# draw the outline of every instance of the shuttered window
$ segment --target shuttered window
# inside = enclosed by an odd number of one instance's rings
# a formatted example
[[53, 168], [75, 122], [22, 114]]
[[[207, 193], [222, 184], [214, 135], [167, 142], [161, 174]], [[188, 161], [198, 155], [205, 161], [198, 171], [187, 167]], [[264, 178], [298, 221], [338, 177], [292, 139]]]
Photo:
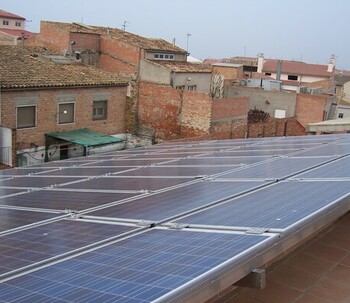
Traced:
[[36, 106], [23, 106], [21, 107], [17, 107], [17, 129], [28, 128], [35, 127], [36, 125]]

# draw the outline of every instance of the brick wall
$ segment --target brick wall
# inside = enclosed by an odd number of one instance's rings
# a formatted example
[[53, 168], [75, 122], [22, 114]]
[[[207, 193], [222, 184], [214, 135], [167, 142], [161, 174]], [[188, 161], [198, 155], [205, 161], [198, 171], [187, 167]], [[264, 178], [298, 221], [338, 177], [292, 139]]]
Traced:
[[40, 33], [40, 37], [37, 39], [41, 42], [46, 46], [51, 49], [55, 51], [57, 51], [63, 54], [65, 50], [69, 48], [69, 42], [70, 42], [69, 38], [70, 38], [67, 32], [67, 31], [60, 29], [56, 27], [50, 23], [43, 21], [41, 22]]
[[325, 120], [327, 108], [327, 104], [329, 103], [328, 96], [324, 95], [315, 95], [301, 94], [297, 94], [296, 113], [297, 120], [305, 127], [309, 123], [320, 122]]
[[247, 126], [247, 137], [251, 138], [264, 137], [268, 137], [293, 136], [306, 135], [305, 128], [297, 120], [296, 118], [279, 119], [271, 118], [265, 123], [257, 123], [251, 124]]
[[140, 55], [140, 51], [138, 47], [135, 47], [128, 44], [123, 43], [122, 41], [118, 41], [107, 36], [102, 36], [100, 46], [101, 51], [99, 67], [107, 71], [133, 74], [138, 71], [138, 67]]
[[211, 105], [211, 99], [207, 94], [201, 93], [188, 92], [180, 90], [176, 90], [166, 85], [159, 85], [140, 81], [139, 86], [138, 120], [141, 133], [152, 135], [156, 132], [156, 136], [162, 139], [168, 140], [178, 138], [193, 137], [207, 135], [209, 132]]
[[239, 97], [241, 98], [223, 99], [217, 99], [213, 100], [212, 105], [211, 127], [210, 130], [211, 137], [214, 139], [226, 139], [243, 138], [245, 137], [247, 121], [247, 115], [249, 108], [249, 98], [245, 97]]
[[[112, 87], [108, 88], [87, 88], [59, 90], [47, 90], [31, 92], [2, 92], [2, 126], [14, 129], [16, 128], [16, 112], [15, 97], [32, 96], [38, 96], [37, 115], [37, 126], [34, 128], [22, 129], [18, 129], [16, 134], [19, 145], [21, 149], [30, 147], [31, 143], [40, 146], [44, 146], [44, 137], [45, 133], [60, 131], [65, 131], [83, 128], [88, 128], [94, 131], [109, 134], [124, 133], [125, 115], [125, 111], [126, 87]], [[75, 108], [75, 123], [57, 125], [57, 106], [56, 97], [60, 94], [74, 94], [76, 103]], [[107, 119], [103, 120], [93, 120], [92, 116], [93, 94], [98, 94], [101, 93], [109, 93], [108, 104]]]

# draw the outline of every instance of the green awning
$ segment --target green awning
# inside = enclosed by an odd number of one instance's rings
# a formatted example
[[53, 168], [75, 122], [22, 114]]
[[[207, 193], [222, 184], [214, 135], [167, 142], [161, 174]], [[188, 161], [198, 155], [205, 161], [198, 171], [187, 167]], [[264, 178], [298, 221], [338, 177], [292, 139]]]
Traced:
[[88, 129], [79, 129], [77, 130], [67, 131], [50, 133], [46, 134], [46, 136], [70, 142], [87, 147], [104, 145], [109, 144], [122, 142], [125, 140], [101, 133], [91, 131]]

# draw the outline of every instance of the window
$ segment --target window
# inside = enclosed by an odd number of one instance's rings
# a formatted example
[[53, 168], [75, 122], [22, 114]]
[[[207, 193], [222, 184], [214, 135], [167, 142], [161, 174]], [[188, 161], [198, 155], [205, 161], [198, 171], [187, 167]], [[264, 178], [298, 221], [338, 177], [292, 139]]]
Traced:
[[271, 73], [270, 72], [266, 72], [265, 75], [267, 76], [271, 76]]
[[175, 55], [171, 54], [155, 53], [154, 55], [154, 59], [163, 60], [174, 60], [174, 56]]
[[185, 88], [185, 86], [183, 85], [179, 86], [176, 86], [176, 89], [184, 90]]
[[74, 123], [74, 118], [75, 114], [74, 112], [75, 108], [75, 104], [73, 103], [62, 103], [58, 105], [58, 124], [61, 124]]
[[9, 25], [9, 21], [7, 20], [3, 20], [3, 25], [8, 26]]
[[296, 75], [288, 75], [288, 80], [298, 80], [298, 76]]
[[22, 107], [17, 107], [17, 129], [27, 128], [31, 128], [36, 126], [36, 106], [20, 106]]
[[196, 91], [197, 90], [197, 86], [195, 85], [189, 85], [187, 88], [188, 91]]
[[339, 113], [338, 116], [338, 118], [344, 118], [344, 114], [343, 113]]
[[16, 21], [15, 24], [16, 27], [21, 27], [21, 22]]
[[107, 117], [107, 101], [105, 100], [103, 101], [94, 101], [93, 104], [93, 120], [99, 120], [106, 119]]

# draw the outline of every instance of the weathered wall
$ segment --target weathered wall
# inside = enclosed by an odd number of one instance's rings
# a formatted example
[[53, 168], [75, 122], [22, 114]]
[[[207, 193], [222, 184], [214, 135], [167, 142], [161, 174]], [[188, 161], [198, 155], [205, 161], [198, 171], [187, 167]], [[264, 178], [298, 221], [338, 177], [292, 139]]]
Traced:
[[171, 139], [201, 136], [209, 134], [211, 104], [211, 100], [207, 94], [188, 92], [174, 89], [166, 85], [158, 85], [153, 83], [143, 82], [139, 82], [139, 93], [138, 114], [139, 126], [141, 133], [152, 135], [156, 132], [156, 137], [167, 140]]
[[239, 67], [233, 67], [225, 66], [213, 65], [212, 68], [212, 73], [215, 74], [219, 74], [223, 76], [225, 80], [229, 80], [242, 79], [243, 77], [243, 65]]
[[320, 95], [297, 94], [296, 115], [298, 121], [305, 127], [308, 123], [312, 123], [319, 122], [326, 120], [328, 116], [332, 102], [335, 102], [335, 96]]
[[213, 139], [223, 139], [244, 138], [246, 133], [247, 117], [249, 100], [246, 96], [241, 98], [227, 99], [214, 99], [212, 103], [212, 110], [211, 123], [210, 134]]
[[37, 39], [49, 48], [62, 54], [67, 50], [69, 49], [69, 44], [70, 40], [69, 39], [69, 35], [66, 30], [63, 30], [59, 28], [54, 26], [53, 24], [49, 22], [41, 21], [40, 28], [40, 35]]
[[306, 135], [305, 129], [295, 118], [279, 119], [271, 118], [265, 123], [256, 123], [247, 125], [247, 137], [253, 138], [262, 137], [296, 136], [301, 135]]
[[123, 73], [135, 74], [138, 70], [139, 61], [142, 56], [139, 48], [125, 43], [123, 41], [119, 41], [108, 36], [102, 36], [100, 42], [100, 48], [101, 52], [99, 64], [99, 67], [107, 71]]
[[141, 60], [140, 63], [140, 79], [141, 81], [158, 83], [159, 84], [171, 85], [171, 74], [170, 70], [164, 67], [149, 61], [145, 60]]
[[249, 108], [252, 109], [257, 108], [269, 113], [271, 117], [275, 117], [275, 109], [286, 110], [286, 117], [295, 117], [296, 97], [296, 92], [287, 92], [265, 91], [259, 88], [235, 87], [225, 87], [225, 91], [224, 94], [225, 98], [248, 97], [250, 101], [249, 104]]
[[[2, 117], [2, 126], [7, 128], [16, 129], [16, 98], [34, 96], [38, 99], [37, 108], [37, 122], [36, 127], [17, 130], [17, 141], [22, 149], [30, 147], [31, 143], [40, 146], [44, 145], [44, 135], [49, 132], [64, 131], [83, 128], [88, 128], [94, 131], [109, 134], [115, 134], [124, 132], [125, 112], [126, 87], [112, 87], [110, 88], [97, 88], [57, 90], [46, 90], [30, 92], [10, 92], [2, 91], [2, 106], [1, 111]], [[62, 94], [75, 95], [75, 122], [68, 124], [57, 124], [57, 112], [58, 108], [57, 97]], [[93, 94], [108, 94], [108, 100], [107, 119], [101, 120], [92, 120], [93, 100]]]

